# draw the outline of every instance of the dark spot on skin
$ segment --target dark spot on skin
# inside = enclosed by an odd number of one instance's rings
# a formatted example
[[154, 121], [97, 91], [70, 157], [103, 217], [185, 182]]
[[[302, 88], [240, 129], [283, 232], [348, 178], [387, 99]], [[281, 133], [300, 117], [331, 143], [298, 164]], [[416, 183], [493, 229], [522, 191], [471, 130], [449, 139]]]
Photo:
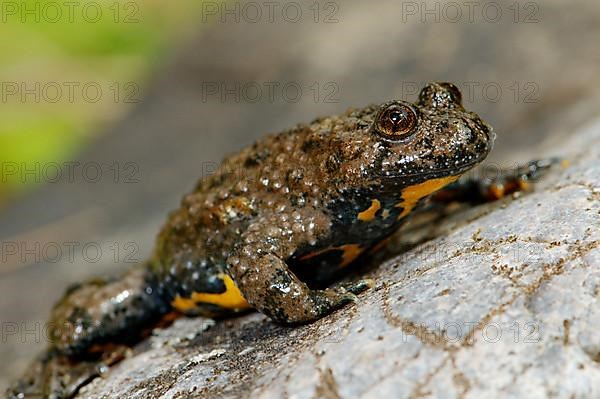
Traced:
[[[262, 162], [270, 157], [271, 153], [270, 149], [266, 148], [261, 148], [255, 144], [252, 148], [254, 150], [246, 158], [242, 164], [246, 167], [252, 167], [260, 165]], [[231, 168], [231, 170], [235, 170], [235, 168]], [[225, 170], [229, 170], [227, 167]]]
[[307, 197], [306, 193], [303, 193], [299, 194], [294, 194], [290, 196], [290, 202], [292, 206], [299, 208], [306, 206], [306, 197]]
[[301, 146], [301, 150], [305, 152], [309, 152], [314, 149], [319, 145], [319, 141], [315, 139], [306, 139]]
[[247, 167], [251, 167], [259, 165], [259, 161], [256, 157], [252, 156], [251, 156], [244, 161], [244, 166]]

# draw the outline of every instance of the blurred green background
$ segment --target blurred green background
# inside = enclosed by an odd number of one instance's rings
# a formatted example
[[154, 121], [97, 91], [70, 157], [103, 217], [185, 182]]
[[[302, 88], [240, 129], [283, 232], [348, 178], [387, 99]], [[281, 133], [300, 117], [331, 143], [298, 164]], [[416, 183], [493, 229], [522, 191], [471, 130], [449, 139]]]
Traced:
[[[181, 0], [171, 2], [155, 0], [131, 1], [82, 1], [70, 6], [66, 3], [49, 0], [26, 0], [17, 2], [2, 2], [0, 30], [0, 68], [2, 100], [0, 107], [0, 160], [4, 163], [17, 163], [20, 170], [33, 170], [37, 165], [63, 161], [72, 156], [94, 135], [128, 111], [130, 107], [139, 102], [145, 86], [156, 69], [169, 53], [172, 43], [188, 33], [197, 17], [201, 1]], [[4, 202], [8, 195], [24, 191], [35, 183], [34, 174], [6, 173], [0, 183], [0, 203]]]

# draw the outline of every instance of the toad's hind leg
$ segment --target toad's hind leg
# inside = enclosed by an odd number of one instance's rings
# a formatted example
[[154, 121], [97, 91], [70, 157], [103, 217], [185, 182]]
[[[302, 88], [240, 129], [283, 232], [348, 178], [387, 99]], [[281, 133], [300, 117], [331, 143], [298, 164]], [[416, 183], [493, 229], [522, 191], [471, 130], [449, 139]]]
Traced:
[[54, 337], [53, 344], [61, 353], [77, 356], [90, 350], [94, 346], [116, 343], [132, 344], [139, 338], [138, 333], [160, 319], [170, 308], [156, 290], [157, 285], [153, 280], [152, 274], [143, 265], [131, 269], [119, 279], [97, 279], [71, 287], [52, 311], [51, 322], [57, 329], [57, 333]]
[[51, 318], [48, 324], [50, 345], [46, 352], [39, 357], [29, 369], [28, 373], [10, 390], [9, 397], [32, 397], [36, 395], [43, 397], [64, 398], [73, 396], [80, 388], [98, 375], [102, 366], [113, 363], [121, 358], [123, 346], [116, 350], [120, 345], [134, 343], [142, 337], [142, 332], [158, 321], [170, 308], [159, 296], [151, 277], [145, 266], [137, 266], [126, 273], [122, 278], [109, 280], [97, 279], [71, 287], [53, 309]]
[[[291, 272], [287, 264], [279, 257], [273, 254], [266, 254], [259, 257], [244, 258], [232, 257], [230, 264], [230, 271], [244, 296], [251, 305], [277, 322], [285, 324], [299, 324], [314, 321], [355, 300], [355, 295], [369, 287], [370, 283], [366, 281], [360, 281], [349, 286], [335, 289], [315, 290], [311, 289]], [[242, 249], [242, 253], [249, 253]]]

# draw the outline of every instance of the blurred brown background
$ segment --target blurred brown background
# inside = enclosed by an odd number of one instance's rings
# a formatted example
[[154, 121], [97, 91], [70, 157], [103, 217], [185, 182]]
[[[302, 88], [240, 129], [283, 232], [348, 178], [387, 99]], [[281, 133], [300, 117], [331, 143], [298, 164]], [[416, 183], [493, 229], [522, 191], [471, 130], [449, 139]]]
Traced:
[[[43, 176], [44, 162], [37, 165], [41, 183], [22, 191], [0, 186], [1, 203], [0, 218], [1, 263], [0, 268], [0, 318], [2, 325], [0, 352], [0, 389], [22, 370], [33, 355], [45, 345], [43, 324], [51, 307], [69, 283], [100, 274], [117, 272], [136, 260], [143, 260], [151, 250], [153, 239], [167, 212], [176, 207], [180, 198], [227, 153], [236, 150], [268, 132], [274, 132], [317, 116], [341, 112], [347, 108], [394, 98], [414, 100], [420, 86], [431, 80], [454, 81], [463, 91], [465, 106], [481, 114], [496, 130], [498, 138], [490, 161], [506, 166], [535, 157], [540, 145], [555, 135], [568, 134], [570, 128], [599, 113], [594, 107], [575, 107], [595, 95], [600, 82], [600, 3], [591, 1], [475, 2], [404, 2], [391, 0], [368, 2], [363, 1], [275, 2], [271, 10], [261, 2], [206, 2], [177, 12], [173, 24], [155, 27], [177, 30], [153, 56], [154, 61], [137, 74], [140, 102], [124, 105], [118, 100], [117, 118], [97, 127], [77, 150], [58, 160], [64, 176], [56, 181]], [[115, 37], [99, 35], [93, 38], [111, 48]], [[93, 58], [112, 65], [114, 55], [99, 53]], [[61, 69], [66, 81], [76, 81], [80, 75]], [[106, 108], [99, 105], [88, 112], [101, 114]], [[42, 57], [31, 68], [45, 69]], [[72, 165], [72, 180], [65, 162], [79, 162]], [[143, 21], [145, 5], [139, 2], [140, 17]], [[1, 41], [19, 40], [4, 36]]]

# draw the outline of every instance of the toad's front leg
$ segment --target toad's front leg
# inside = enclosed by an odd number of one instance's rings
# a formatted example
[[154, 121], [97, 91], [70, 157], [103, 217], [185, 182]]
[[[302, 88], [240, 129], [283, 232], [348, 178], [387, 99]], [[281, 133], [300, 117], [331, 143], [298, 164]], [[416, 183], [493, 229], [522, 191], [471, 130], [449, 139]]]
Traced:
[[261, 232], [278, 230], [277, 224], [278, 216], [261, 221], [260, 225], [250, 226], [250, 230], [242, 236], [243, 245], [239, 245], [228, 260], [229, 272], [247, 301], [255, 308], [277, 322], [284, 324], [299, 324], [312, 322], [355, 300], [355, 295], [370, 287], [370, 281], [359, 281], [343, 287], [320, 290], [311, 289], [294, 274], [284, 260], [285, 256], [290, 254], [296, 246], [293, 242], [300, 244], [306, 237], [300, 234], [293, 238], [275, 237], [266, 233], [263, 239], [252, 240], [251, 236], [261, 237]]
[[361, 281], [349, 286], [335, 289], [315, 290], [311, 289], [291, 272], [287, 264], [275, 254], [269, 253], [257, 257], [233, 259], [230, 270], [238, 286], [249, 303], [255, 308], [277, 322], [284, 324], [299, 324], [312, 322], [355, 300], [355, 295], [369, 287], [369, 282]]
[[564, 161], [555, 157], [546, 159], [530, 161], [525, 164], [509, 170], [501, 170], [493, 178], [485, 177], [474, 177], [462, 178], [456, 182], [447, 186], [433, 195], [432, 199], [434, 203], [439, 203], [443, 204], [456, 201], [458, 202], [479, 203], [489, 202], [497, 200], [517, 192], [531, 190], [532, 184], [536, 181], [553, 166]]

